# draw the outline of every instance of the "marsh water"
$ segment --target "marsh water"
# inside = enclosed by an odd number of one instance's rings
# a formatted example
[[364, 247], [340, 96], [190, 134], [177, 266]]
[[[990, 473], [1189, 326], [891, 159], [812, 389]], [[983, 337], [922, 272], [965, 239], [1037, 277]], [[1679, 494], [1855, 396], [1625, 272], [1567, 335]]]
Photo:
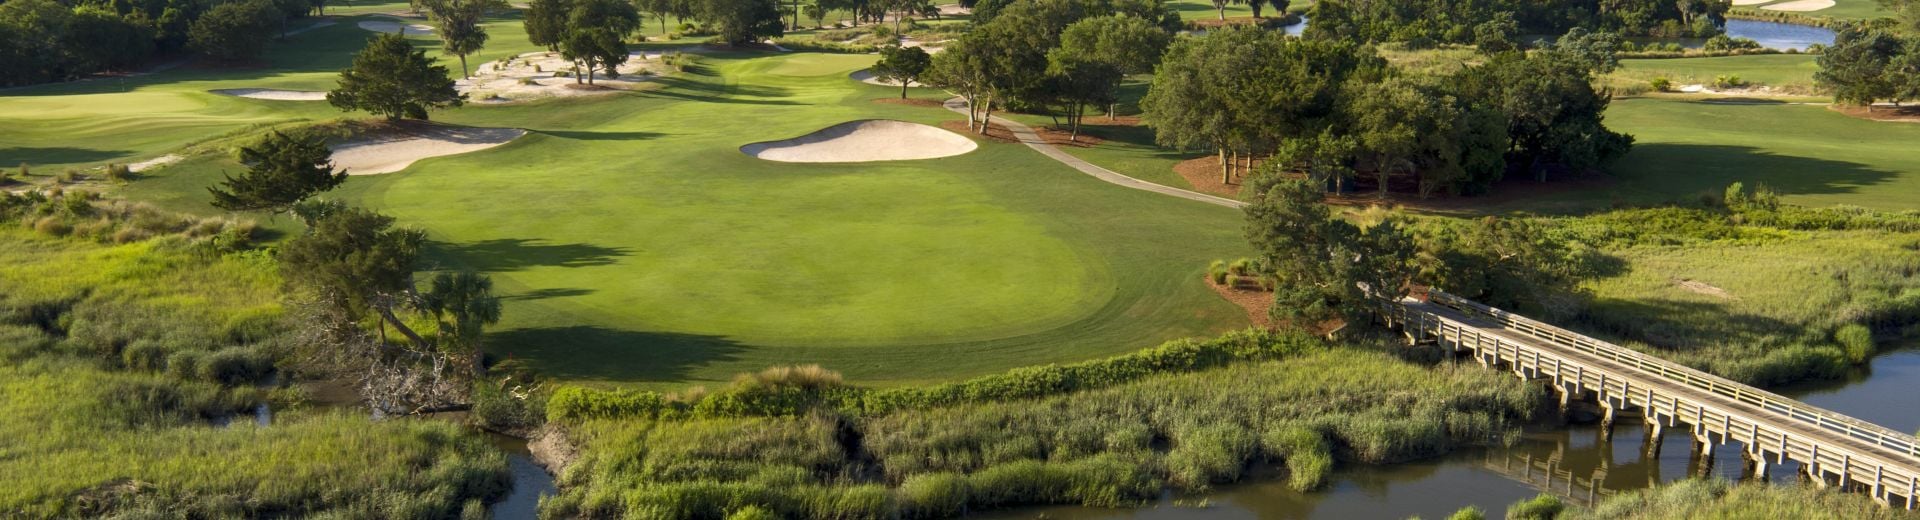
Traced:
[[491, 505], [492, 518], [503, 520], [529, 519], [536, 518], [538, 502], [541, 497], [555, 495], [557, 491], [553, 476], [533, 461], [525, 439], [493, 433], [488, 433], [491, 443], [507, 455], [513, 487], [505, 498]]
[[[1756, 478], [1737, 444], [1718, 446], [1705, 458], [1696, 453], [1688, 434], [1666, 434], [1656, 455], [1648, 450], [1646, 429], [1631, 417], [1613, 426], [1611, 438], [1603, 438], [1597, 425], [1542, 426], [1531, 429], [1512, 447], [1462, 450], [1440, 458], [1386, 466], [1345, 465], [1334, 473], [1325, 489], [1304, 493], [1288, 489], [1281, 470], [1264, 469], [1243, 483], [1220, 487], [1211, 493], [1193, 496], [1166, 496], [1151, 506], [1133, 509], [1070, 507], [1026, 508], [974, 515], [985, 519], [1255, 519], [1322, 518], [1443, 518], [1465, 506], [1476, 506], [1497, 516], [1511, 504], [1547, 491], [1583, 505], [1604, 496], [1704, 474], [1731, 480]], [[1901, 350], [1881, 355], [1846, 380], [1784, 389], [1781, 393], [1811, 404], [1901, 431], [1920, 429], [1920, 350]], [[1766, 479], [1782, 483], [1798, 482], [1798, 464], [1769, 466]]]

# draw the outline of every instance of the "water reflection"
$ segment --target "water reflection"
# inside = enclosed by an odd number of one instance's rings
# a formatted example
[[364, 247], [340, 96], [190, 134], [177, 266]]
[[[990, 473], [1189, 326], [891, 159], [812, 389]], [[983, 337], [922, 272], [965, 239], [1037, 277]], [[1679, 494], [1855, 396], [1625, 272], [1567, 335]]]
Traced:
[[512, 488], [507, 496], [491, 506], [492, 518], [499, 520], [533, 519], [537, 517], [537, 508], [540, 498], [555, 495], [557, 491], [553, 477], [531, 459], [526, 440], [506, 435], [489, 433], [488, 436], [493, 445], [507, 455], [511, 477]]
[[1753, 39], [1765, 48], [1783, 50], [1806, 50], [1812, 43], [1830, 47], [1835, 41], [1835, 33], [1829, 29], [1805, 25], [1751, 20], [1728, 20], [1725, 30], [1730, 37]]
[[1851, 375], [1844, 381], [1804, 385], [1786, 389], [1780, 393], [1814, 406], [1827, 409], [1899, 431], [1911, 433], [1920, 428], [1920, 401], [1920, 350], [1901, 350], [1880, 355], [1871, 360], [1867, 367]]
[[[1467, 450], [1437, 459], [1390, 466], [1347, 466], [1335, 474], [1329, 488], [1309, 493], [1293, 492], [1279, 478], [1267, 478], [1244, 484], [1223, 487], [1203, 497], [1167, 497], [1150, 507], [1135, 509], [1109, 509], [1078, 507], [1029, 508], [976, 515], [980, 518], [1003, 519], [1045, 518], [1065, 519], [1405, 518], [1411, 516], [1440, 519], [1469, 504], [1497, 514], [1509, 505], [1547, 491], [1576, 503], [1698, 475], [1710, 475], [1728, 479], [1751, 478], [1752, 466], [1744, 460], [1738, 443], [1716, 446], [1708, 458], [1697, 456], [1685, 428], [1669, 429], [1656, 456], [1648, 456], [1645, 430], [1637, 420], [1615, 425], [1611, 439], [1602, 440], [1598, 426], [1544, 427], [1527, 433], [1515, 447]], [[1796, 483], [1798, 466], [1769, 467], [1770, 480]], [[1205, 499], [1205, 507], [1191, 507]]]

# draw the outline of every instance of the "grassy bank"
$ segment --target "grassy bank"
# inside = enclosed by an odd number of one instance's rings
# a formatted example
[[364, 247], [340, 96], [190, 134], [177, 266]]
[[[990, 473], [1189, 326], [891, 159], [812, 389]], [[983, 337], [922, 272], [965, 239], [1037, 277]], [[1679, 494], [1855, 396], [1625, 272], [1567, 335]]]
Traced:
[[[300, 411], [298, 395], [260, 386], [289, 347], [280, 324], [277, 277], [265, 253], [244, 249], [245, 224], [178, 217], [121, 205], [88, 206], [78, 196], [37, 203], [0, 195], [0, 371], [0, 500], [0, 517], [99, 517], [140, 513], [170, 516], [229, 517], [336, 515], [347, 517], [481, 517], [487, 500], [505, 493], [505, 459], [475, 436], [449, 424], [406, 421], [373, 422], [365, 417]], [[281, 405], [270, 426], [255, 426], [250, 411], [267, 399]]]
[[1591, 509], [1572, 509], [1554, 518], [1573, 520], [1616, 520], [1650, 518], [1789, 518], [1809, 520], [1871, 520], [1916, 518], [1912, 512], [1882, 507], [1866, 495], [1804, 485], [1784, 485], [1761, 483], [1734, 484], [1718, 479], [1695, 479], [1677, 482], [1646, 490], [1609, 497]]
[[545, 515], [644, 518], [722, 518], [753, 506], [790, 518], [928, 518], [1023, 504], [1131, 505], [1158, 496], [1163, 489], [1194, 491], [1239, 479], [1250, 464], [1269, 461], [1285, 464], [1294, 488], [1318, 487], [1336, 462], [1387, 463], [1443, 453], [1456, 446], [1498, 442], [1539, 403], [1539, 389], [1476, 367], [1420, 367], [1371, 350], [1332, 348], [1196, 372], [1156, 375], [1103, 388], [1032, 398], [901, 409], [869, 418], [816, 410], [777, 417], [644, 418], [562, 421], [581, 456], [562, 474], [563, 495], [543, 505]]

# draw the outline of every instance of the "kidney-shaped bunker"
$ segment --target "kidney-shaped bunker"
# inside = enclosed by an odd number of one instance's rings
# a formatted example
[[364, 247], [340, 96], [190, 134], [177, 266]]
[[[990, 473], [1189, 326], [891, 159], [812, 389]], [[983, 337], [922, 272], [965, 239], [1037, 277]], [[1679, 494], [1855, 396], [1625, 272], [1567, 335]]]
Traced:
[[858, 120], [835, 125], [797, 138], [748, 144], [740, 148], [743, 153], [760, 159], [783, 162], [856, 162], [927, 159], [959, 155], [975, 150], [978, 145], [968, 137], [932, 126], [893, 120]]

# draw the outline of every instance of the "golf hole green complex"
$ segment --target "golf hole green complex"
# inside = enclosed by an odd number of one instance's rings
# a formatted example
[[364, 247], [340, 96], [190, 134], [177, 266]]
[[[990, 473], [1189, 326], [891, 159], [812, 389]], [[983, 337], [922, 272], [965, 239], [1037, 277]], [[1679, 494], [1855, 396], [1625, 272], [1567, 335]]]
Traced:
[[937, 127], [901, 121], [876, 119], [853, 121], [837, 124], [803, 136], [785, 140], [753, 143], [740, 147], [741, 152], [753, 157], [776, 162], [825, 163], [912, 160], [939, 158], [959, 155], [974, 151], [978, 146], [972, 139]]

